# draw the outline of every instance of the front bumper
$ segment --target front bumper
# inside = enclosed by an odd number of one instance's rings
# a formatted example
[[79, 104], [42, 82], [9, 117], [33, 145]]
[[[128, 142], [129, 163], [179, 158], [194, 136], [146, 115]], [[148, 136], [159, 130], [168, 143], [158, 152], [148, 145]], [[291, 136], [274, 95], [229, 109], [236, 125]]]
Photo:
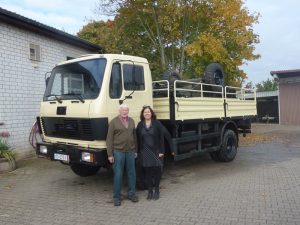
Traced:
[[[76, 146], [60, 144], [57, 144], [41, 142], [37, 143], [36, 152], [37, 155], [40, 156], [45, 157], [51, 160], [57, 161], [61, 161], [66, 164], [85, 164], [95, 166], [106, 166], [109, 164], [106, 149], [89, 149]], [[93, 156], [93, 160], [90, 162], [85, 161], [82, 159], [82, 155], [83, 151], [85, 153], [91, 153]], [[43, 152], [41, 152], [41, 145], [46, 147], [42, 147], [43, 148], [48, 150]], [[58, 156], [65, 156], [63, 157], [56, 157]]]

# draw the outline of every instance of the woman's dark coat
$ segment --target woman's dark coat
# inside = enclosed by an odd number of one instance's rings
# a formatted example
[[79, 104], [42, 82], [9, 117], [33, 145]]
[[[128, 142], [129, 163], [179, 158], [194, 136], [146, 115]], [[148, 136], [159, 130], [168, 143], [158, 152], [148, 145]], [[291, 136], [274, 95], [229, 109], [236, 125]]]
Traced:
[[[165, 150], [164, 149], [164, 128], [162, 124], [157, 120], [153, 120], [152, 119], [151, 124], [153, 131], [153, 140], [154, 138], [153, 148], [151, 148], [151, 152], [153, 152], [153, 157], [154, 157], [160, 161], [160, 165], [162, 166], [162, 162], [163, 162], [162, 158], [158, 158], [159, 153], [164, 154]], [[138, 146], [137, 151], [139, 155], [142, 155], [141, 151], [143, 151], [144, 142], [142, 132], [143, 129], [147, 129], [145, 127], [144, 121], [142, 121], [138, 123], [136, 131], [137, 137]], [[141, 165], [149, 164], [147, 165], [151, 164], [151, 162], [145, 162], [141, 161]], [[145, 157], [139, 157], [139, 160], [147, 160], [149, 159], [145, 159]], [[148, 160], [153, 160], [152, 158]]]

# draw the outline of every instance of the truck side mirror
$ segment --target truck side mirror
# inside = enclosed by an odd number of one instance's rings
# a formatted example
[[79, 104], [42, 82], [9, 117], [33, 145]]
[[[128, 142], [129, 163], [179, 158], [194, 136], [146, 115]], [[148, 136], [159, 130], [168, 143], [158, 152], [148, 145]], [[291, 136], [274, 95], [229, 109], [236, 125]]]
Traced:
[[47, 77], [45, 81], [46, 85], [46, 88], [49, 82], [50, 77]]
[[[47, 72], [45, 73], [45, 83], [47, 88], [47, 87], [49, 81], [50, 75], [49, 74], [51, 74], [51, 72]], [[48, 76], [49, 75], [49, 76]]]

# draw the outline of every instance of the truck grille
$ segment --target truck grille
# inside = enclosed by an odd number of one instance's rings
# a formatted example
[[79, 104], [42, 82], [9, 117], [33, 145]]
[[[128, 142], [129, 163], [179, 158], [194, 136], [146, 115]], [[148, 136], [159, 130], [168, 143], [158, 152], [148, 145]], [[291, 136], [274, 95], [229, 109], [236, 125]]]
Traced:
[[75, 118], [43, 117], [42, 116], [41, 121], [44, 132], [46, 136], [71, 139], [91, 141], [96, 140], [105, 140], [108, 124], [107, 119], [103, 118], [87, 119]]

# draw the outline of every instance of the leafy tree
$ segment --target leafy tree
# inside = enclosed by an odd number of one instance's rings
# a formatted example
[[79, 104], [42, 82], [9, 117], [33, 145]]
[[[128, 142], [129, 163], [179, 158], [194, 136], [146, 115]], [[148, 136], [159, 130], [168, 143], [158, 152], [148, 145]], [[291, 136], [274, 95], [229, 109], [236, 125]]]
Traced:
[[278, 90], [278, 84], [274, 79], [270, 80], [272, 79], [267, 79], [266, 81], [262, 81], [262, 82], [256, 84], [256, 88], [258, 92], [269, 91], [273, 91]]
[[196, 58], [198, 63], [195, 66], [199, 68], [200, 72], [209, 62], [218, 62], [223, 65], [227, 75], [226, 78], [228, 84], [235, 85], [241, 85], [242, 81], [246, 78], [246, 73], [237, 66], [242, 65], [244, 60], [248, 60], [250, 61], [259, 58], [259, 55], [254, 54], [254, 44], [259, 42], [258, 36], [253, 33], [252, 26], [253, 24], [258, 22], [258, 15], [254, 16], [249, 14], [249, 11], [245, 8], [243, 8], [243, 2], [238, 0], [207, 0], [206, 3], [206, 10], [207, 26], [197, 38], [194, 42], [189, 45], [187, 49], [188, 53]]
[[116, 33], [115, 26], [115, 22], [110, 20], [106, 21], [94, 21], [89, 23], [83, 27], [77, 35], [82, 38], [99, 45], [103, 47], [104, 48], [104, 52], [115, 53], [119, 53], [119, 49], [117, 45], [120, 41], [117, 36]]
[[240, 85], [242, 81], [246, 78], [245, 72], [238, 67], [246, 60], [250, 61], [257, 59], [259, 55], [254, 54], [254, 44], [259, 42], [258, 36], [253, 33], [252, 25], [258, 22], [258, 15], [253, 15], [243, 6], [243, 0], [122, 0], [101, 0], [99, 4], [98, 12], [103, 12], [107, 15], [113, 16], [113, 21], [94, 21], [84, 27], [78, 34], [80, 37], [85, 38], [104, 47], [107, 52], [122, 52], [147, 58], [150, 63], [154, 78], [159, 78], [162, 73], [168, 68], [176, 69], [186, 78], [201, 76], [206, 66], [212, 62], [218, 62], [222, 64], [225, 70], [227, 83], [232, 85], [236, 84]]

